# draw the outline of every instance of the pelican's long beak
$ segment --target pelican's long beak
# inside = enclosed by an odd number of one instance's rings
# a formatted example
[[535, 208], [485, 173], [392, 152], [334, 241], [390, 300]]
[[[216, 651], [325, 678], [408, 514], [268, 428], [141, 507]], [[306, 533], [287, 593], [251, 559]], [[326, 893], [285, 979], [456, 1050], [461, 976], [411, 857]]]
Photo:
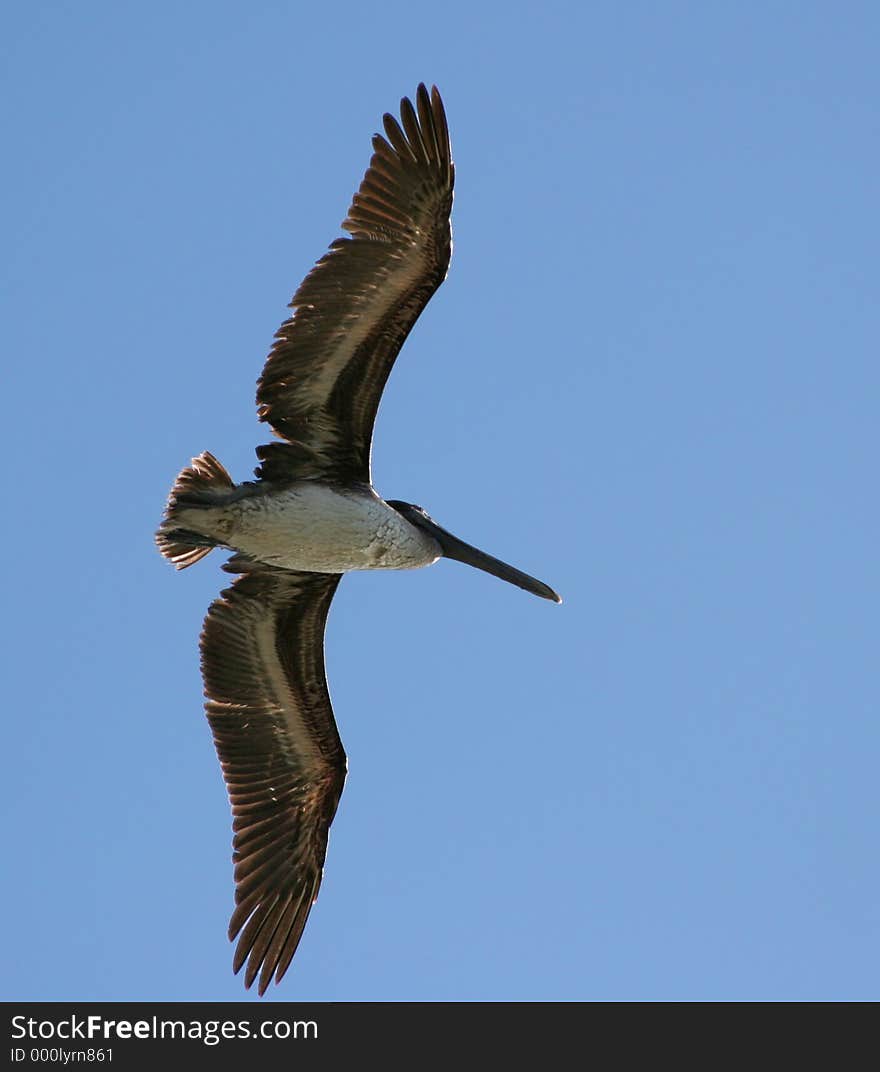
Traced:
[[421, 511], [422, 515], [417, 522], [436, 539], [441, 548], [443, 557], [457, 560], [491, 574], [538, 596], [553, 601], [558, 604], [562, 602], [561, 597], [548, 585], [525, 573], [462, 541], [437, 524], [425, 513]]
[[457, 560], [491, 574], [538, 596], [552, 601], [558, 604], [562, 602], [561, 597], [548, 585], [525, 573], [464, 542], [437, 525], [431, 532], [440, 545], [444, 557]]
[[489, 573], [538, 596], [559, 604], [563, 599], [546, 584], [462, 541], [437, 524], [421, 507], [398, 500], [387, 500], [387, 504], [412, 523], [427, 532], [437, 541], [443, 557], [457, 560]]

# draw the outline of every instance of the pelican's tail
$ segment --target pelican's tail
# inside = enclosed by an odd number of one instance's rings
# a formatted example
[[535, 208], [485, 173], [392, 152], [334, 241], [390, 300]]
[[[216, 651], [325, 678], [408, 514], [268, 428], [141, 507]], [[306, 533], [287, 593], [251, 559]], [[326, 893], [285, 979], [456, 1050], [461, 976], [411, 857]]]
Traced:
[[162, 523], [155, 537], [159, 551], [178, 569], [186, 568], [207, 555], [213, 547], [217, 546], [217, 541], [211, 537], [179, 524], [178, 515], [183, 508], [216, 505], [217, 493], [228, 492], [235, 487], [233, 480], [220, 462], [208, 451], [192, 459], [191, 464], [180, 472], [171, 490]]

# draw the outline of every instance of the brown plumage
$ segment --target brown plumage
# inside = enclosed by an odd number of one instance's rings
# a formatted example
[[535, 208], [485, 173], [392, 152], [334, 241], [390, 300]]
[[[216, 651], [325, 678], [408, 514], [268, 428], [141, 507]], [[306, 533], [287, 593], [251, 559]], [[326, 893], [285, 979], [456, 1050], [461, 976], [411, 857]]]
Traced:
[[260, 476], [271, 481], [308, 474], [347, 483], [370, 483], [370, 444], [380, 397], [398, 352], [425, 305], [445, 278], [451, 254], [451, 215], [454, 175], [446, 117], [438, 90], [418, 86], [415, 109], [406, 97], [401, 102], [402, 128], [390, 114], [383, 116], [387, 139], [374, 135], [372, 160], [342, 226], [352, 237], [337, 239], [300, 285], [292, 300], [293, 316], [281, 326], [257, 387], [258, 415], [294, 446], [293, 452], [276, 443], [266, 449]]
[[206, 709], [232, 806], [234, 839], [235, 908], [228, 927], [231, 940], [241, 932], [233, 961], [236, 973], [246, 961], [245, 985], [249, 987], [259, 972], [259, 991], [262, 995], [274, 974], [281, 979], [295, 951], [320, 885], [329, 829], [345, 782], [346, 759], [334, 720], [324, 672], [323, 639], [328, 608], [342, 575], [280, 571], [236, 556], [223, 568], [246, 571], [212, 604], [204, 624], [201, 643]]

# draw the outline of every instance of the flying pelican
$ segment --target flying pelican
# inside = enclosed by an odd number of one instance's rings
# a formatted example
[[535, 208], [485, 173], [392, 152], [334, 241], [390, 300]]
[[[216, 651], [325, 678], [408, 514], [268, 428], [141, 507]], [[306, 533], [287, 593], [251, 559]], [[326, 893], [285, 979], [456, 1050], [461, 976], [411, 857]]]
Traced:
[[235, 903], [229, 926], [229, 940], [238, 939], [232, 966], [236, 974], [246, 962], [245, 987], [259, 975], [259, 994], [287, 971], [320, 886], [329, 830], [345, 782], [347, 763], [335, 722], [325, 676], [323, 646], [328, 609], [343, 572], [365, 569], [408, 569], [430, 565], [441, 557], [457, 559], [558, 604], [560, 597], [547, 585], [461, 541], [442, 528], [420, 506], [379, 497], [372, 484], [370, 458], [373, 425], [383, 388], [404, 340], [446, 274], [450, 258], [454, 171], [444, 107], [437, 89], [419, 85], [415, 102], [401, 100], [400, 121], [384, 115], [385, 137], [374, 135], [371, 162], [342, 226], [351, 236], [336, 239], [297, 289], [290, 306], [294, 313], [279, 329], [257, 387], [258, 414], [282, 440], [257, 448], [256, 480], [237, 485], [212, 453], [201, 453], [176, 478], [156, 540], [160, 552], [180, 570], [194, 564], [218, 546], [235, 552], [222, 568], [238, 577], [209, 607], [200, 641], [207, 714], [233, 810]]

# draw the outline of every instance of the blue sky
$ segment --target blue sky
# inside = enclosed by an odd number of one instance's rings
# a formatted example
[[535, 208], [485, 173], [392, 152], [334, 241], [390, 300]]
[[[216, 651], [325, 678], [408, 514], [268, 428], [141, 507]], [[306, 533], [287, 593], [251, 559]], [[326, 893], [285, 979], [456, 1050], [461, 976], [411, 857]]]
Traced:
[[551, 583], [566, 599], [559, 608], [451, 561], [414, 573], [349, 575], [333, 603], [327, 639], [328, 675], [351, 772], [331, 836], [324, 885], [290, 974], [270, 996], [285, 999], [877, 999], [880, 949], [878, 608], [880, 600], [878, 461], [878, 8], [871, 3], [551, 4], [543, 11], [453, 2], [442, 5], [39, 4], [10, 7], [3, 16], [0, 303], [4, 342], [5, 591], [4, 999], [252, 1000], [232, 974], [225, 929], [232, 902], [229, 813], [202, 706], [196, 642], [204, 611], [223, 583], [218, 555], [177, 576], [151, 542], [172, 478], [191, 455], [209, 448], [242, 480], [269, 431], [255, 420], [254, 383], [292, 290], [336, 235], [382, 117], [423, 80], [442, 88], [457, 167], [453, 268], [405, 347], [382, 402], [373, 455], [379, 492], [422, 504], [450, 530]]

